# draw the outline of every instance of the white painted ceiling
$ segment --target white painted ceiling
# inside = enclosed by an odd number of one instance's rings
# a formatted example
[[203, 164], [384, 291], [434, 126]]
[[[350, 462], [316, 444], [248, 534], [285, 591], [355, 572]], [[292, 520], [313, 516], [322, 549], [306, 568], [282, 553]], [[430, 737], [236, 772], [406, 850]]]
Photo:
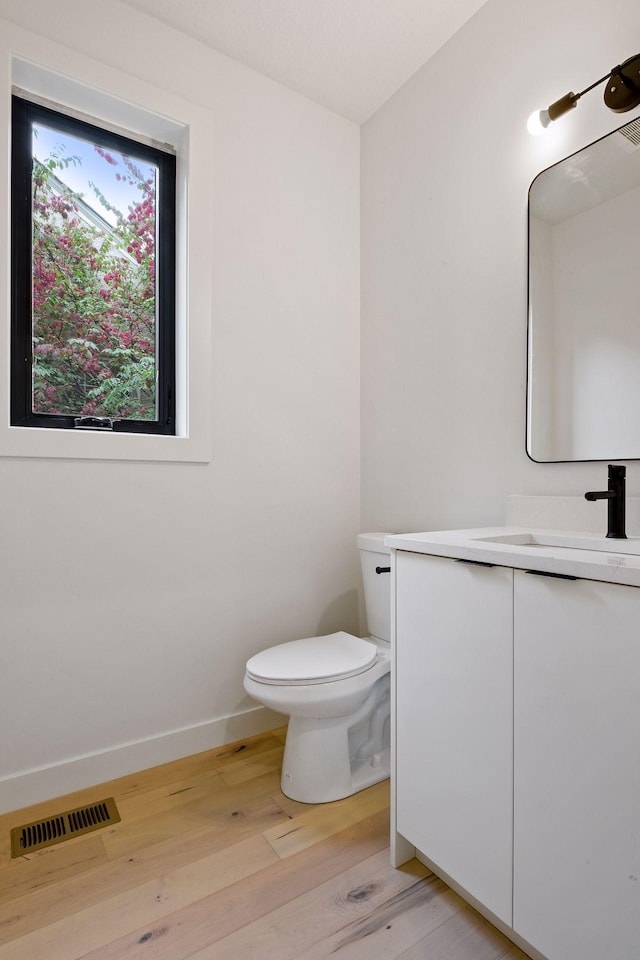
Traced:
[[395, 93], [487, 0], [125, 0], [129, 5], [156, 17], [167, 24], [258, 71], [338, 113], [361, 124]]

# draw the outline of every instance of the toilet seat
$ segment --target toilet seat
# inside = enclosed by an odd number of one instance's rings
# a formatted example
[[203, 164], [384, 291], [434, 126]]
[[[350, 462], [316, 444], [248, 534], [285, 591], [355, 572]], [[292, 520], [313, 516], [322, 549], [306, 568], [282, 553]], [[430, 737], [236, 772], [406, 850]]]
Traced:
[[373, 643], [341, 631], [330, 635], [296, 640], [272, 647], [257, 654], [248, 661], [246, 669], [248, 676], [258, 682], [277, 685], [294, 685], [326, 683], [355, 676], [369, 669], [377, 659], [377, 648]]

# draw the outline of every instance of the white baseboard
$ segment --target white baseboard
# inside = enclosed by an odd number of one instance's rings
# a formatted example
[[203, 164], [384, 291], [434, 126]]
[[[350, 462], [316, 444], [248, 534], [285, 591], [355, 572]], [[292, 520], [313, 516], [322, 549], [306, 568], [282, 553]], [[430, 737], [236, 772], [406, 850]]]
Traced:
[[152, 767], [201, 752], [282, 726], [286, 723], [286, 717], [263, 706], [242, 713], [167, 732], [157, 736], [123, 744], [107, 750], [70, 759], [50, 766], [29, 770], [0, 779], [0, 814], [12, 811], [108, 781]]

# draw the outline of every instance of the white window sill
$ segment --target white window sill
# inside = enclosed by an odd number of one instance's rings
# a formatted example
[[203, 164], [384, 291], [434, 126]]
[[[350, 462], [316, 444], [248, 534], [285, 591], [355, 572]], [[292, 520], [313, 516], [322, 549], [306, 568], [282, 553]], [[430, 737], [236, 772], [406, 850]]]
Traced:
[[65, 430], [31, 427], [10, 427], [0, 430], [0, 457], [80, 459], [185, 462], [207, 462], [211, 460], [210, 443], [202, 438], [136, 434]]

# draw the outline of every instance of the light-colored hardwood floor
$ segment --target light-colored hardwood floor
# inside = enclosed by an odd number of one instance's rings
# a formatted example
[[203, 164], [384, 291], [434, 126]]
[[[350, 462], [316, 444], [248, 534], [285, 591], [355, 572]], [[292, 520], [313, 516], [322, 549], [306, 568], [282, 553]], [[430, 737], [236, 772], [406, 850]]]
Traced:
[[[397, 871], [389, 865], [388, 832], [389, 784], [384, 782], [344, 800], [314, 807], [286, 799], [278, 787], [284, 732], [280, 730], [146, 771], [53, 801], [0, 817], [0, 960], [291, 960], [499, 960], [527, 960], [523, 954], [416, 860]], [[114, 795], [123, 822], [11, 861], [9, 834], [11, 827]]]

